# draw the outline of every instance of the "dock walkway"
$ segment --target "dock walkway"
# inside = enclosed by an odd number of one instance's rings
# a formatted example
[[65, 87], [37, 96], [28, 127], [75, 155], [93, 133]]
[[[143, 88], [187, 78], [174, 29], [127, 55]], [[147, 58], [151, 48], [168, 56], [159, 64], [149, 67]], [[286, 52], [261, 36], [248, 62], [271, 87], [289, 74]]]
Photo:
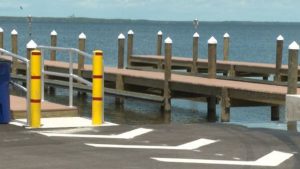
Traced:
[[[47, 101], [43, 101], [41, 105], [42, 113], [42, 117], [55, 117], [74, 116], [78, 116], [78, 109], [75, 107], [71, 107]], [[26, 110], [27, 112], [26, 103], [26, 98], [17, 96], [10, 95], [10, 107], [13, 120], [14, 119], [26, 118]]]
[[[267, 76], [275, 74], [276, 68], [275, 64], [267, 63], [241, 62], [243, 61], [229, 61], [217, 60], [217, 64], [216, 69], [217, 67], [218, 72], [230, 72], [228, 71], [234, 72], [235, 76], [254, 76], [261, 75], [259, 76], [267, 75]], [[163, 68], [164, 64], [164, 56], [150, 55], [132, 55], [129, 60], [130, 64], [134, 67], [139, 67], [141, 68], [146, 66], [150, 66], [156, 68]], [[186, 57], [180, 57], [172, 56], [172, 69], [179, 69], [192, 70], [193, 62], [192, 58]], [[206, 72], [208, 67], [208, 59], [198, 59], [196, 64], [198, 72]], [[288, 65], [282, 65], [280, 72], [285, 77], [288, 73]], [[298, 66], [298, 72], [300, 75], [300, 66]]]

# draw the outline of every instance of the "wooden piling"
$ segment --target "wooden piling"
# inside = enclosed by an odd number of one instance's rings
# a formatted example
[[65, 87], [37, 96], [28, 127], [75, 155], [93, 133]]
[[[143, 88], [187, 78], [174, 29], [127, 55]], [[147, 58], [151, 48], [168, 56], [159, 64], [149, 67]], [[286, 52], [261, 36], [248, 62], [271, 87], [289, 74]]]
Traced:
[[[208, 41], [208, 78], [215, 79], [216, 77], [216, 67], [217, 45], [217, 40], [213, 37], [211, 37]], [[215, 122], [216, 120], [216, 104], [217, 100], [216, 96], [209, 96], [207, 99], [207, 109], [208, 113], [207, 114], [207, 118], [209, 122]]]
[[[57, 45], [57, 33], [54, 29], [50, 34], [50, 42], [51, 40], [50, 44], [52, 47], [56, 47]], [[50, 60], [55, 61], [56, 59], [56, 50], [51, 50], [50, 53]], [[55, 94], [55, 88], [51, 86], [50, 85], [49, 90], [50, 94]], [[51, 77], [47, 76], [44, 77], [47, 78], [51, 79]]]
[[[288, 90], [287, 94], [297, 94], [297, 90], [298, 74], [298, 56], [299, 46], [295, 41], [289, 46], [288, 71]], [[297, 131], [297, 121], [288, 121], [287, 124], [288, 131]]]
[[156, 53], [158, 56], [162, 55], [162, 38], [163, 34], [162, 31], [158, 31], [157, 36], [157, 48]]
[[230, 100], [228, 90], [227, 88], [222, 88], [221, 99], [221, 122], [230, 122]]
[[3, 50], [4, 46], [4, 31], [0, 26], [0, 48], [2, 48]]
[[27, 51], [27, 59], [30, 59], [31, 55], [31, 52], [37, 48], [37, 44], [32, 40], [31, 40], [27, 43], [26, 47]]
[[[85, 51], [86, 49], [86, 35], [83, 33], [81, 33], [78, 37], [78, 49], [81, 51]], [[79, 54], [78, 55], [78, 68], [77, 75], [80, 77], [82, 77], [82, 74], [84, 69], [85, 59], [83, 55]], [[78, 95], [81, 96], [86, 96], [86, 94], [87, 93], [83, 92], [78, 91]]]
[[213, 37], [211, 37], [208, 41], [208, 78], [216, 78], [216, 61], [217, 49], [216, 51], [217, 47], [217, 40]]
[[284, 39], [280, 34], [277, 38], [276, 49], [276, 67], [274, 79], [275, 82], [279, 82], [281, 81], [280, 72], [282, 64], [283, 47]]
[[[11, 49], [12, 53], [17, 54], [18, 54], [18, 32], [14, 29], [11, 33]], [[13, 58], [12, 69], [12, 73], [15, 74], [17, 73], [18, 62], [16, 58]]]
[[194, 74], [198, 73], [197, 62], [198, 61], [199, 49], [198, 45], [199, 41], [199, 35], [196, 31], [196, 33], [194, 33], [193, 38], [193, 52], [192, 50], [193, 60], [191, 72]]
[[229, 59], [229, 49], [230, 39], [230, 35], [227, 33], [224, 34], [223, 45], [223, 59], [224, 61], [228, 61]]
[[[78, 49], [82, 51], [85, 51], [86, 47], [86, 35], [83, 33], [82, 32], [79, 36], [78, 45]], [[80, 76], [82, 75], [82, 71], [84, 68], [84, 56], [79, 54], [78, 55], [78, 75]]]
[[[52, 47], [56, 47], [57, 45], [57, 33], [54, 29], [50, 34], [51, 40], [51, 45]], [[51, 60], [55, 61], [56, 59], [56, 50], [51, 50], [50, 55], [50, 60]]]
[[278, 121], [280, 118], [280, 113], [279, 115], [280, 110], [279, 112], [280, 107], [276, 105], [277, 106], [271, 106], [271, 121]]
[[128, 31], [127, 47], [127, 67], [131, 67], [131, 59], [133, 52], [133, 44], [134, 32], [131, 30]]
[[172, 40], [168, 37], [165, 41], [165, 65], [164, 82], [164, 111], [166, 112], [170, 112], [171, 110], [171, 92], [169, 83], [171, 79], [171, 69], [172, 51]]
[[[125, 42], [125, 36], [122, 34], [121, 33], [118, 37], [118, 69], [123, 69], [124, 67], [124, 58]], [[116, 89], [119, 90], [124, 90], [124, 81], [122, 75], [117, 75], [116, 78]], [[124, 102], [123, 98], [117, 97], [116, 98], [116, 103], [119, 104], [123, 104]]]

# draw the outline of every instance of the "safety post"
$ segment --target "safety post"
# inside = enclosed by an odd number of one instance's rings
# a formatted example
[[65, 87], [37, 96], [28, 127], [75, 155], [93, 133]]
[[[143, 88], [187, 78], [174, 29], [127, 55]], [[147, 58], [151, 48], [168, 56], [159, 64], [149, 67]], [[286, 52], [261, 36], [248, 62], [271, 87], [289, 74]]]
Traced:
[[41, 78], [41, 52], [38, 50], [34, 50], [31, 52], [30, 63], [30, 118], [30, 127], [33, 128], [39, 128], [41, 125]]
[[100, 125], [103, 123], [104, 119], [104, 107], [103, 100], [104, 102], [103, 95], [104, 91], [103, 68], [104, 70], [103, 63], [103, 52], [99, 50], [95, 50], [93, 56], [93, 78], [92, 97], [92, 124], [96, 126], [96, 125]]

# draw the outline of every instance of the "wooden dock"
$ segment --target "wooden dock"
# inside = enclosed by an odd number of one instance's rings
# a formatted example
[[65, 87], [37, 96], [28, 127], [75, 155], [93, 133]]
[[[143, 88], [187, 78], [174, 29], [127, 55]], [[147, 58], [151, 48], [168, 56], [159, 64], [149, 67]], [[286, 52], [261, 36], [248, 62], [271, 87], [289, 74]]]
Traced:
[[[217, 98], [216, 103], [220, 103], [223, 112], [225, 113], [227, 117], [222, 117], [224, 121], [229, 121], [229, 107], [236, 107], [259, 106], [269, 106], [274, 107], [285, 104], [285, 97], [287, 93], [287, 86], [282, 86], [271, 84], [264, 84], [221, 79], [214, 79], [190, 75], [172, 74], [169, 84], [170, 88], [170, 94], [171, 98], [178, 98], [206, 102], [210, 96], [216, 96]], [[160, 71], [148, 71], [142, 70], [122, 69], [111, 67], [105, 67], [104, 71], [105, 73], [105, 81], [106, 93], [116, 95], [119, 97], [129, 97], [160, 102], [164, 102], [163, 92], [164, 90], [164, 80], [165, 82], [164, 72]], [[68, 72], [69, 66], [67, 62], [45, 60], [45, 69], [50, 71], [63, 72]], [[64, 78], [52, 80], [45, 80], [45, 83], [50, 86], [68, 87], [68, 83]], [[82, 76], [87, 79], [91, 79], [92, 65], [85, 65], [82, 71]], [[120, 90], [116, 88], [117, 78], [119, 75], [122, 79], [124, 86], [124, 90]], [[90, 88], [81, 84], [75, 84], [74, 87], [79, 90], [90, 91]], [[13, 78], [22, 79], [23, 76], [13, 76]], [[74, 71], [77, 72], [77, 64], [74, 64]], [[24, 66], [20, 65], [19, 69], [24, 71]], [[297, 92], [300, 93], [300, 89], [298, 88]]]
[[[78, 116], [78, 109], [75, 107], [70, 107], [63, 105], [55, 103], [54, 103], [47, 101], [43, 101], [41, 105], [42, 113], [42, 117], [69, 117]], [[27, 112], [26, 103], [26, 98], [17, 96], [10, 95], [10, 107], [12, 118], [15, 119], [26, 118], [26, 110]]]

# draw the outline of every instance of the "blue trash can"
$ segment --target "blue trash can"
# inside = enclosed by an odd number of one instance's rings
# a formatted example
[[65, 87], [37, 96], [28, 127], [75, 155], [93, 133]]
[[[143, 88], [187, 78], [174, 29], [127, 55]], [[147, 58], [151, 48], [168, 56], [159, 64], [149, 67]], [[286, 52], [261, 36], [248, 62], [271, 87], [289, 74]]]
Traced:
[[5, 124], [9, 123], [11, 119], [10, 106], [10, 96], [9, 87], [10, 77], [11, 63], [6, 61], [0, 61], [0, 124]]

